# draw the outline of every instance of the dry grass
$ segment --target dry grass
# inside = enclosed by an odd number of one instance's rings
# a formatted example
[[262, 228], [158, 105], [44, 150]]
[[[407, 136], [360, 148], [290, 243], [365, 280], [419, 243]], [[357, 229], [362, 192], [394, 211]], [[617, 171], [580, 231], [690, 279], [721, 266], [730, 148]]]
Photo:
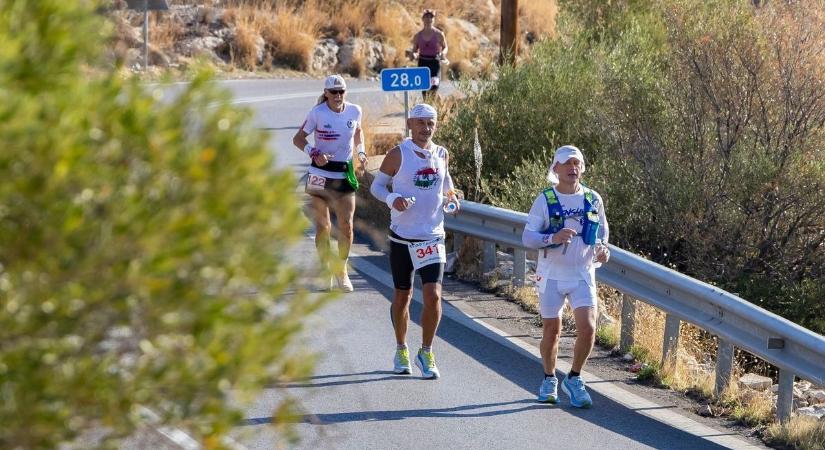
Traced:
[[536, 38], [547, 37], [555, 37], [556, 18], [558, 14], [558, 6], [555, 0], [532, 0], [530, 1], [519, 2], [519, 11], [521, 30], [523, 34], [532, 33]]
[[774, 410], [773, 395], [769, 390], [764, 392], [742, 387], [734, 380], [739, 377], [732, 377], [731, 381], [726, 389], [724, 390], [718, 403], [728, 409], [728, 412], [730, 416], [749, 426], [753, 426], [770, 423], [773, 419]]
[[257, 39], [259, 36], [255, 28], [254, 18], [247, 15], [240, 15], [235, 23], [235, 33], [229, 45], [231, 61], [242, 68], [252, 70], [256, 68], [258, 60], [258, 46]]
[[232, 59], [248, 69], [253, 69], [257, 66], [258, 36], [262, 37], [265, 47], [265, 61], [276, 61], [281, 64], [297, 70], [306, 71], [311, 69], [312, 52], [319, 35], [318, 30], [322, 19], [316, 2], [309, 1], [300, 6], [291, 6], [287, 4], [280, 4], [276, 7], [260, 5], [253, 5], [249, 2], [241, 2], [224, 13], [224, 21], [236, 26], [236, 34], [230, 46]]
[[821, 450], [825, 449], [825, 421], [819, 420], [809, 417], [794, 417], [785, 424], [778, 423], [774, 423], [768, 426], [763, 434], [768, 445], [785, 446], [791, 448], [803, 450]]
[[182, 39], [186, 32], [184, 24], [179, 21], [176, 15], [159, 14], [157, 11], [150, 14], [150, 39], [149, 41], [153, 48], [162, 51], [169, 51], [174, 49], [176, 43]]

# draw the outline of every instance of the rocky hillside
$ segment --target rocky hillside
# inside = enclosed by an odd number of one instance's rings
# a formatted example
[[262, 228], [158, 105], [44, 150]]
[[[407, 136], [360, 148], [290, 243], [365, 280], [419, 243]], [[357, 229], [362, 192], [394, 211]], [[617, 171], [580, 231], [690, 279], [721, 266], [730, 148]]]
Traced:
[[[410, 64], [405, 55], [412, 36], [421, 26], [419, 14], [423, 7], [436, 7], [439, 13], [435, 25], [445, 32], [449, 47], [450, 69], [453, 74], [483, 75], [491, 71], [498, 54], [499, 3], [492, 0], [468, 0], [445, 2], [358, 0], [345, 4], [339, 0], [323, 0], [271, 2], [248, 0], [229, 1], [171, 1], [171, 10], [150, 13], [150, 67], [184, 69], [198, 59], [205, 59], [224, 70], [268, 71], [288, 69], [317, 74], [340, 72], [358, 77], [367, 76], [384, 68]], [[142, 69], [142, 13], [128, 10], [124, 1], [117, 0], [108, 13], [115, 25], [116, 33], [110, 57], [133, 70]], [[556, 11], [555, 0], [537, 0], [523, 3], [520, 13], [524, 46], [553, 33]]]

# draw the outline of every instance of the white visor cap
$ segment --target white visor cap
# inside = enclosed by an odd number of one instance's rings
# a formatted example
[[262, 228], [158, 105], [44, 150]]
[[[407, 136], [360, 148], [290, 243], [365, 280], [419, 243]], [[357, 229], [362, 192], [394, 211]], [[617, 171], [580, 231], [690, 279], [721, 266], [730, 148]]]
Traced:
[[346, 89], [346, 84], [344, 78], [340, 75], [331, 75], [326, 78], [324, 84], [324, 89]]
[[428, 118], [437, 119], [437, 113], [435, 109], [430, 105], [423, 103], [415, 105], [410, 112], [409, 118], [413, 119], [424, 118]]

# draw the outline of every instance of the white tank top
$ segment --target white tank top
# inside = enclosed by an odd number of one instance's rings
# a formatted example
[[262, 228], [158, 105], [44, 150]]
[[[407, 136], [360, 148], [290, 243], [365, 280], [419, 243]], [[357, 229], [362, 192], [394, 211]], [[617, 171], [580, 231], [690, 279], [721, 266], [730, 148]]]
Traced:
[[[411, 139], [407, 138], [399, 146], [401, 153], [401, 163], [399, 169], [392, 179], [392, 191], [406, 197], [416, 197], [413, 206], [401, 213], [392, 208], [390, 229], [402, 238], [428, 240], [444, 236], [443, 189], [444, 179], [449, 174], [445, 159], [448, 151], [444, 148], [431, 143], [430, 149], [421, 149]], [[415, 151], [427, 156], [422, 158]]]

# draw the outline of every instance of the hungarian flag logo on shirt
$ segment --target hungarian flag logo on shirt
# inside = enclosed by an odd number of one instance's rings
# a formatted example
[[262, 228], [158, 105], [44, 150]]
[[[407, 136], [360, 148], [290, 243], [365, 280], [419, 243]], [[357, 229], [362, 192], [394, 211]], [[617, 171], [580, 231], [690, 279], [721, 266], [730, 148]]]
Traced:
[[426, 167], [419, 170], [414, 174], [413, 180], [415, 186], [423, 190], [431, 189], [438, 179], [438, 170], [439, 169], [435, 168]]

